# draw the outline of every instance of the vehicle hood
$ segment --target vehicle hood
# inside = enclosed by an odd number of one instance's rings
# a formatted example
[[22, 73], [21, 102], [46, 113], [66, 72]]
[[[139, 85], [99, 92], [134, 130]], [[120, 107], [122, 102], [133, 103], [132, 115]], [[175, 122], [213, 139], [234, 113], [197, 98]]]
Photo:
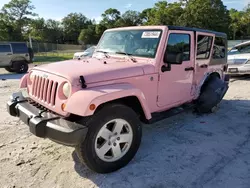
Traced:
[[234, 59], [248, 59], [246, 60], [250, 59], [250, 53], [245, 53], [247, 54], [242, 54], [228, 55], [228, 58], [229, 60]]
[[86, 83], [94, 83], [104, 81], [113, 80], [131, 77], [140, 76], [154, 72], [155, 68], [153, 64], [147, 62], [146, 60], [135, 63], [129, 60], [121, 59], [120, 60], [116, 59], [107, 59], [101, 60], [93, 58], [89, 58], [85, 60], [71, 60], [48, 64], [35, 67], [33, 70], [36, 70], [46, 72], [49, 74], [54, 74], [63, 77], [67, 79], [72, 83], [79, 80], [79, 76], [84, 76]]

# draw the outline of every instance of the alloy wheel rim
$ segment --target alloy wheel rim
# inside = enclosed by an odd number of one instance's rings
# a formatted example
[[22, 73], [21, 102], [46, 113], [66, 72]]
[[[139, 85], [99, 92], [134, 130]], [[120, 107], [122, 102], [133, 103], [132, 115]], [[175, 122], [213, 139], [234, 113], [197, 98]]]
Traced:
[[99, 131], [96, 137], [95, 142], [95, 151], [98, 157], [102, 160], [108, 162], [114, 162], [122, 158], [128, 151], [131, 146], [133, 138], [133, 132], [131, 126], [126, 120], [122, 119], [115, 119], [106, 123]]

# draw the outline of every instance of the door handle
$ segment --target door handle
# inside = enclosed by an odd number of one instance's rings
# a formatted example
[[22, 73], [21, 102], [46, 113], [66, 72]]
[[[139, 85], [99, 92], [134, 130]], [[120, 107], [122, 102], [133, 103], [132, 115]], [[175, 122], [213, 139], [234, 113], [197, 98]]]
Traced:
[[189, 68], [185, 68], [185, 71], [194, 71], [194, 67], [187, 67]]
[[206, 64], [204, 64], [199, 67], [201, 68], [207, 68], [209, 66]]

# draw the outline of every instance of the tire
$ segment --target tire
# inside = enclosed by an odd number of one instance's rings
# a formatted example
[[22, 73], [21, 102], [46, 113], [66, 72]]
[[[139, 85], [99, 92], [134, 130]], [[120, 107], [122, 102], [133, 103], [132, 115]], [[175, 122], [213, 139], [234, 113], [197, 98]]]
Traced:
[[12, 67], [5, 67], [5, 70], [9, 72], [15, 72]]
[[196, 110], [200, 113], [210, 113], [214, 112], [218, 105], [220, 103], [228, 89], [228, 85], [218, 77], [211, 77], [204, 86], [201, 90], [201, 93], [197, 101]]
[[17, 61], [19, 62], [14, 62], [13, 64], [13, 68], [14, 72], [19, 73], [17, 74], [22, 74], [27, 72], [28, 70], [28, 66], [27, 62], [23, 61]]
[[[89, 119], [81, 123], [89, 127], [89, 129], [85, 140], [76, 147], [76, 152], [81, 162], [85, 164], [88, 168], [98, 173], [108, 173], [113, 172], [127, 165], [133, 158], [137, 152], [140, 145], [141, 141], [142, 132], [141, 123], [138, 118], [136, 113], [130, 108], [124, 105], [120, 104], [109, 104], [101, 109]], [[126, 138], [129, 141], [125, 144], [122, 140]], [[121, 132], [118, 131], [116, 136], [114, 133], [120, 127]], [[112, 137], [108, 139], [108, 135], [115, 135]], [[102, 150], [106, 146], [106, 151]], [[115, 152], [113, 151], [122, 151], [120, 152]], [[116, 123], [116, 126], [113, 125]], [[106, 137], [107, 139], [102, 138]], [[100, 135], [104, 135], [103, 137]]]

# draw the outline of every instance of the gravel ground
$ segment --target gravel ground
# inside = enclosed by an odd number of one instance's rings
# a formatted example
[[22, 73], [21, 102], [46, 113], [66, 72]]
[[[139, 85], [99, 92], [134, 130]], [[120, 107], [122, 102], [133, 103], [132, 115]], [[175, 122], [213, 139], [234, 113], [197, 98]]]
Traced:
[[216, 187], [237, 188], [250, 187], [250, 99], [249, 85], [250, 78], [244, 77], [233, 79], [230, 83], [230, 89], [222, 102], [218, 111], [213, 114], [201, 116], [197, 116], [189, 112], [173, 117], [151, 125], [145, 125], [143, 129], [143, 137], [141, 146], [135, 158], [124, 168], [114, 173], [102, 175], [94, 173], [79, 163], [73, 148], [67, 147], [54, 143], [47, 139], [41, 139], [34, 136], [29, 132], [28, 127], [21, 122], [16, 118], [11, 117], [6, 111], [6, 102], [9, 96], [13, 92], [18, 91], [18, 86], [20, 75], [15, 75], [7, 74], [4, 70], [0, 70], [0, 171], [0, 187], [7, 188], [45, 187], [52, 188], [84, 187], [88, 188], [93, 187], [117, 187], [121, 188], [130, 187], [158, 187], [179, 188], [183, 187], [200, 188]]

